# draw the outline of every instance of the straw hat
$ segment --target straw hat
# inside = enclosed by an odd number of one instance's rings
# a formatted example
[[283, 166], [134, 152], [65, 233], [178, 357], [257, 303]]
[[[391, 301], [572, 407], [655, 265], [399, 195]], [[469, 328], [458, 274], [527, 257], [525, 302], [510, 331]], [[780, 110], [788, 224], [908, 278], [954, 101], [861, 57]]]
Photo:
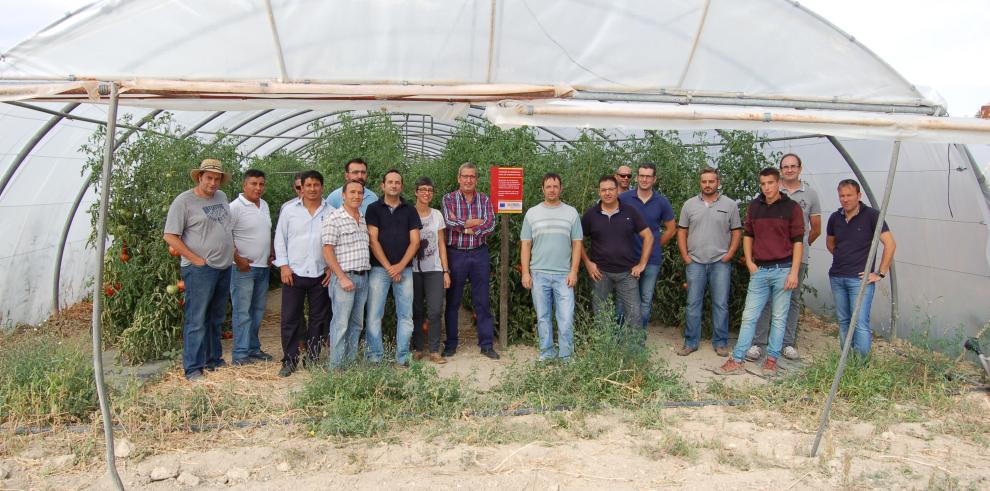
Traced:
[[200, 167], [195, 169], [190, 170], [190, 175], [193, 181], [198, 183], [202, 173], [208, 171], [219, 173], [222, 175], [221, 186], [227, 183], [230, 179], [231, 175], [225, 172], [220, 161], [216, 159], [204, 159], [201, 163]]

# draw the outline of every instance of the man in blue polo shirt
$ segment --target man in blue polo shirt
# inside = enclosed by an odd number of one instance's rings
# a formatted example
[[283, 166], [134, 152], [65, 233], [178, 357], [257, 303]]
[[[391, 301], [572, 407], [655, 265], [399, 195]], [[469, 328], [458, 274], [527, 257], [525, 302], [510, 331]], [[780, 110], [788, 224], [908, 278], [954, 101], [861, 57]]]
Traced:
[[[841, 207], [831, 215], [827, 223], [826, 247], [833, 256], [833, 262], [829, 271], [830, 283], [835, 302], [836, 312], [838, 318], [840, 346], [844, 344], [851, 319], [852, 312], [860, 287], [874, 233], [879, 221], [879, 211], [862, 203], [859, 183], [851, 179], [840, 181], [837, 189]], [[852, 339], [852, 348], [863, 357], [868, 356], [871, 350], [872, 334], [869, 320], [875, 283], [885, 278], [891, 265], [896, 247], [894, 238], [887, 225], [883, 221], [880, 237], [884, 252], [877, 272], [870, 271]]]
[[[372, 203], [378, 200], [378, 196], [367, 187], [368, 171], [368, 165], [362, 158], [353, 158], [345, 164], [344, 183], [352, 181], [360, 182], [364, 188], [364, 193], [362, 202], [359, 209], [361, 214], [365, 216], [368, 206]], [[329, 193], [325, 200], [326, 204], [335, 209], [341, 208], [343, 204], [343, 187], [338, 187]]]
[[[673, 209], [668, 199], [652, 189], [656, 182], [656, 166], [651, 163], [643, 163], [638, 167], [636, 179], [637, 184], [635, 188], [620, 194], [619, 199], [622, 204], [636, 209], [651, 231], [653, 242], [647, 265], [638, 280], [641, 319], [644, 329], [648, 324], [651, 314], [652, 301], [663, 259], [663, 247], [672, 239], [676, 232]], [[637, 254], [642, 251], [642, 241], [637, 237], [635, 242]]]
[[[614, 290], [617, 305], [626, 313], [625, 325], [630, 327], [641, 325], [640, 302], [638, 280], [647, 265], [654, 237], [635, 208], [620, 203], [617, 196], [618, 184], [613, 176], [607, 175], [599, 178], [599, 191], [600, 201], [585, 212], [581, 222], [584, 235], [591, 239], [591, 253], [587, 253], [583, 246], [581, 251], [586, 270], [593, 281], [593, 306], [596, 313], [600, 311]], [[645, 330], [640, 333], [638, 341], [645, 343]], [[643, 243], [638, 252], [635, 244], [638, 237]]]
[[366, 356], [369, 361], [380, 362], [383, 356], [381, 325], [388, 293], [391, 288], [395, 299], [397, 320], [396, 329], [396, 363], [402, 366], [408, 365], [410, 339], [413, 331], [412, 310], [414, 290], [413, 284], [412, 263], [420, 244], [421, 220], [413, 204], [407, 202], [401, 195], [403, 188], [402, 176], [398, 170], [390, 169], [384, 174], [382, 186], [384, 196], [370, 205], [367, 210], [366, 217], [371, 253], [371, 262], [365, 331], [366, 335]]

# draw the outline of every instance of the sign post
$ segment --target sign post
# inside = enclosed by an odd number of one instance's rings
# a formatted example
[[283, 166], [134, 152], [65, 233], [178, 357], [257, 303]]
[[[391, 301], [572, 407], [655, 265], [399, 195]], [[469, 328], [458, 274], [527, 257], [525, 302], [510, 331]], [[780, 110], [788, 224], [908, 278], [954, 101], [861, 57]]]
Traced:
[[501, 215], [501, 240], [499, 278], [499, 339], [502, 350], [508, 348], [508, 320], [509, 242], [509, 222], [508, 215], [522, 213], [523, 188], [523, 167], [496, 167], [490, 168], [490, 195], [495, 213]]

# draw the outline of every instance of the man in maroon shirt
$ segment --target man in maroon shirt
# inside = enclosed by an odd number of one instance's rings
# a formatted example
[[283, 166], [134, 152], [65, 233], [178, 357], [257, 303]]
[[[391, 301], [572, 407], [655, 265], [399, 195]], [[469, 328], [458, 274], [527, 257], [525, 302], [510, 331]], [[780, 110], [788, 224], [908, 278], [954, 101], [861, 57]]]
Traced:
[[780, 356], [791, 293], [797, 287], [799, 270], [802, 256], [804, 224], [802, 211], [799, 204], [780, 192], [780, 172], [775, 168], [769, 167], [762, 170], [759, 175], [761, 194], [750, 203], [744, 223], [743, 247], [746, 264], [751, 273], [739, 336], [731, 357], [715, 372], [719, 374], [738, 374], [744, 369], [745, 355], [752, 342], [757, 321], [768, 300], [772, 300], [772, 317], [767, 358], [762, 367], [762, 375], [771, 376], [777, 374], [777, 360]]

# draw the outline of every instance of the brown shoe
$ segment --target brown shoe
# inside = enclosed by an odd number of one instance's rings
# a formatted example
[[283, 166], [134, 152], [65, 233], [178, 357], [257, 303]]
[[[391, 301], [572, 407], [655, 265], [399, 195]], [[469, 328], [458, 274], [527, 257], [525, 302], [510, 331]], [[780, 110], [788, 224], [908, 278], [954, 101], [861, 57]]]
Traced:
[[447, 359], [443, 357], [438, 353], [434, 352], [433, 352], [429, 354], [429, 358], [431, 362], [438, 364], [444, 364], [448, 363]]
[[729, 350], [727, 346], [719, 346], [714, 349], [717, 355], [721, 357], [727, 357], [729, 354]]
[[675, 353], [679, 356], [687, 356], [694, 352], [698, 350], [698, 348], [696, 347], [690, 347], [686, 345], [682, 345], [682, 347]]
[[714, 370], [715, 373], [719, 375], [734, 375], [744, 372], [744, 362], [738, 362], [733, 358], [730, 357], [722, 366]]
[[761, 375], [766, 377], [770, 377], [775, 376], [778, 372], [777, 359], [772, 357], [768, 356], [765, 361], [761, 368]]
[[418, 351], [413, 355], [413, 359], [417, 361], [422, 360], [422, 359], [427, 357], [427, 354], [423, 351]]

